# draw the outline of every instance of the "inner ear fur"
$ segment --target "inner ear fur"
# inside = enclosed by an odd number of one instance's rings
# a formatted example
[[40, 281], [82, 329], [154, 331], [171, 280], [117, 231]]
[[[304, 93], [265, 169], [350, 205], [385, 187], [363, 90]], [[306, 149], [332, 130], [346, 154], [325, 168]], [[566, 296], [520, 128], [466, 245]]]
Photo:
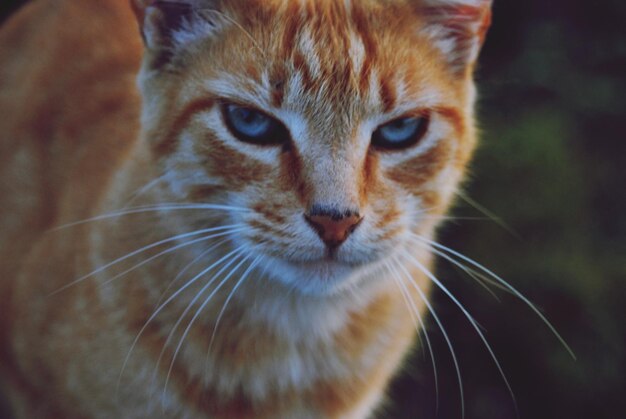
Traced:
[[215, 10], [218, 2], [213, 0], [131, 0], [131, 5], [135, 13], [147, 53], [148, 65], [152, 68], [160, 68], [171, 62], [177, 50], [196, 39], [208, 35], [215, 27], [215, 22], [211, 20], [210, 15], [207, 11]]
[[465, 74], [472, 69], [475, 63], [491, 22], [491, 10], [492, 0], [416, 0], [419, 15], [424, 19], [426, 33], [442, 53], [453, 71], [460, 74]]

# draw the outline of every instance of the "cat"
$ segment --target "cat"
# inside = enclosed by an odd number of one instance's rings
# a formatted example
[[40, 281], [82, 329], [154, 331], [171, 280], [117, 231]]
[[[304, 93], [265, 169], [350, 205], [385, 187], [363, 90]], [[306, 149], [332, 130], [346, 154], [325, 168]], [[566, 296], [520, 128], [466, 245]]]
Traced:
[[476, 143], [473, 70], [491, 18], [491, 0], [35, 0], [28, 4], [0, 29], [0, 315], [1, 379], [15, 418], [197, 418], [367, 418], [384, 405], [385, 389], [411, 346], [428, 310], [434, 235], [462, 180]]

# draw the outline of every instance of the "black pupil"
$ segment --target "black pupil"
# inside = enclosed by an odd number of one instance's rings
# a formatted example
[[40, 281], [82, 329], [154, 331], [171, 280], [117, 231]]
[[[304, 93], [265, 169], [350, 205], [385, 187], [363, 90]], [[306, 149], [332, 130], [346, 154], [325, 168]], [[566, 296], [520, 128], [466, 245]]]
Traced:
[[414, 122], [408, 119], [401, 119], [399, 120], [393, 121], [392, 123], [388, 125], [390, 127], [394, 129], [401, 129], [408, 125], [413, 123]]
[[235, 117], [243, 122], [248, 124], [252, 124], [259, 121], [264, 118], [258, 113], [246, 108], [236, 108], [234, 111]]

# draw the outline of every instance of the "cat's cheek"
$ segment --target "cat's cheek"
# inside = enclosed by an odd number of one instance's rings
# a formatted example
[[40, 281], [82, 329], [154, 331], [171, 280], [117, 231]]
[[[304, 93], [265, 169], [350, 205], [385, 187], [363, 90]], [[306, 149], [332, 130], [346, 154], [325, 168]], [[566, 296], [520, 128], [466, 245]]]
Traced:
[[432, 179], [449, 164], [449, 159], [452, 150], [449, 142], [440, 140], [432, 147], [425, 152], [405, 161], [390, 169], [387, 173], [389, 179], [401, 185], [405, 189], [413, 193], [418, 193], [423, 185]]

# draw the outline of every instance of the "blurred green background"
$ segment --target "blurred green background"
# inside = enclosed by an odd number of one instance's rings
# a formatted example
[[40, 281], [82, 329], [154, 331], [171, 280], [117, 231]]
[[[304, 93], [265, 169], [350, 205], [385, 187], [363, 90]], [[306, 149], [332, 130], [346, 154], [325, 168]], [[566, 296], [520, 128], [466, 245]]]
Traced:
[[[456, 221], [441, 229], [442, 242], [485, 264], [527, 295], [551, 321], [577, 354], [574, 362], [564, 348], [528, 307], [506, 293], [498, 293], [499, 303], [473, 280], [441, 261], [438, 267], [439, 275], [480, 323], [512, 386], [518, 402], [521, 419], [626, 419], [626, 2], [622, 0], [584, 1], [580, 0], [495, 0], [493, 25], [484, 48], [477, 76], [480, 92], [479, 112], [483, 136], [465, 193], [502, 220], [511, 232], [492, 221]], [[435, 292], [434, 300], [460, 359], [466, 393], [467, 419], [515, 419], [515, 408], [492, 360], [469, 323], [443, 293]], [[428, 356], [418, 350], [411, 361], [411, 370], [395, 384], [397, 407], [389, 412], [388, 418], [435, 418], [435, 398], [432, 369]], [[445, 343], [433, 321], [429, 322], [438, 362], [440, 385], [439, 419], [459, 418], [460, 405], [454, 369]], [[459, 217], [482, 215], [461, 199], [454, 212]]]
[[[493, 26], [484, 48], [477, 76], [481, 94], [479, 109], [483, 137], [465, 193], [502, 221], [462, 219], [450, 222], [441, 230], [441, 241], [486, 265], [519, 289], [543, 311], [574, 350], [578, 359], [574, 361], [550, 331], [529, 308], [509, 294], [498, 292], [499, 302], [470, 278], [441, 261], [437, 273], [482, 326], [512, 386], [522, 419], [620, 419], [626, 417], [626, 136], [626, 2], [622, 0], [523, 0], [495, 0]], [[452, 340], [460, 361], [464, 382], [467, 419], [516, 419], [514, 404], [486, 349], [461, 312], [440, 292], [433, 293], [434, 304]], [[438, 363], [439, 407], [437, 412], [432, 367], [428, 355], [417, 349], [403, 375], [394, 384], [385, 418], [460, 418], [460, 402], [456, 376], [447, 346], [432, 320], [428, 328]], [[454, 212], [457, 217], [481, 218], [485, 215], [461, 199]], [[0, 17], [5, 17], [22, 2], [2, 0]]]

